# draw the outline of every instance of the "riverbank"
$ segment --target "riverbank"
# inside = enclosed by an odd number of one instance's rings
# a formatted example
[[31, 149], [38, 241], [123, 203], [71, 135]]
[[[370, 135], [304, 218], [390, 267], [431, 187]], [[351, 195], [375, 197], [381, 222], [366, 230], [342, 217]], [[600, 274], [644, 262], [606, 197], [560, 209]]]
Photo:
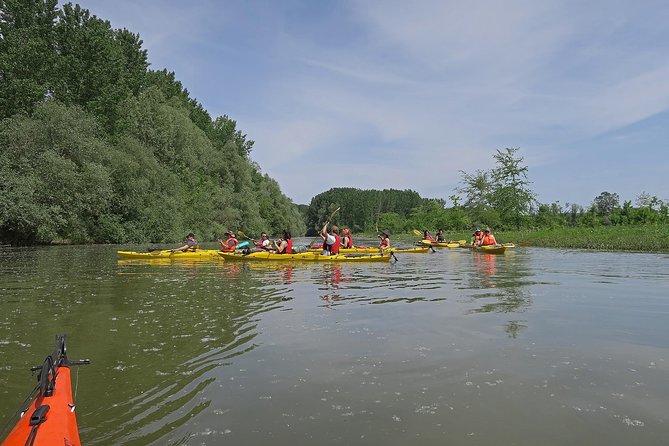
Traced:
[[[660, 226], [601, 226], [596, 228], [582, 227], [494, 232], [496, 239], [501, 243], [512, 242], [522, 246], [603, 250], [610, 251], [669, 252], [669, 224]], [[446, 236], [455, 239], [465, 238], [463, 233], [454, 233]]]

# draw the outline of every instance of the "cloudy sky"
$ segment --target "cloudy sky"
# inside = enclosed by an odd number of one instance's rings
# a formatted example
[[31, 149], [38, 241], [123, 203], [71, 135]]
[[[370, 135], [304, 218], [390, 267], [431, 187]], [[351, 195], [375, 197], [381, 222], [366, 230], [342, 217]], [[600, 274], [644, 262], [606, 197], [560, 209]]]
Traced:
[[540, 202], [589, 204], [603, 190], [633, 201], [642, 191], [669, 200], [669, 1], [592, 0], [588, 2], [565, 0], [384, 1], [364, 0], [220, 0], [179, 1], [167, 0], [84, 0], [77, 2], [100, 17], [141, 35], [152, 68], [173, 70], [192, 95], [215, 117], [225, 114], [237, 121], [239, 129], [255, 142], [252, 157], [296, 203], [308, 203], [312, 196], [333, 187], [414, 189], [424, 197], [449, 198], [461, 178], [461, 169], [469, 173], [494, 166], [493, 155], [498, 148], [518, 147], [529, 168], [529, 178]]

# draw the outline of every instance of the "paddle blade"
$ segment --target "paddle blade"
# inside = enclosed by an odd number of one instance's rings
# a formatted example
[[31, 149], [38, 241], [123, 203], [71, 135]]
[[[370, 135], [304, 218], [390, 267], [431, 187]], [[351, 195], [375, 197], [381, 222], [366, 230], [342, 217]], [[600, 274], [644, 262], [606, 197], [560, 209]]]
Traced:
[[423, 233], [420, 231], [416, 229], [413, 229], [413, 233], [418, 236], [423, 236]]

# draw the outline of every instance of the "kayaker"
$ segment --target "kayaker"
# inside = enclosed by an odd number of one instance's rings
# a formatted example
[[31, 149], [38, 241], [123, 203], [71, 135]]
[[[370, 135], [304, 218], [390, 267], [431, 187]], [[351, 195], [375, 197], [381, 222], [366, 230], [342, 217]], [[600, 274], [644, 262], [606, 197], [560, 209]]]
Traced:
[[483, 237], [483, 235], [480, 228], [476, 226], [475, 232], [473, 233], [470, 241], [472, 246], [477, 246], [481, 243], [480, 242]]
[[439, 229], [436, 235], [436, 241], [439, 242], [444, 242], [446, 241], [444, 236], [443, 231], [442, 229]]
[[283, 232], [283, 238], [280, 240], [275, 240], [274, 245], [276, 249], [277, 254], [293, 254], [292, 243], [292, 238], [291, 234], [289, 230], [285, 229]]
[[390, 242], [389, 235], [390, 235], [388, 230], [387, 229], [383, 231], [382, 231], [380, 235], [378, 236], [381, 240], [380, 242], [379, 249], [382, 251], [386, 249], [391, 247]]
[[173, 249], [170, 251], [174, 252], [179, 251], [183, 252], [190, 251], [195, 251], [200, 248], [199, 247], [197, 240], [196, 241], [195, 236], [193, 233], [189, 233], [186, 238], [186, 244], [178, 248]]
[[220, 251], [225, 252], [234, 252], [238, 243], [234, 233], [230, 230], [228, 230], [225, 235], [227, 236], [225, 242], [220, 239], [218, 241], [221, 247]]
[[340, 248], [341, 242], [341, 238], [339, 235], [339, 229], [335, 224], [331, 227], [329, 233], [327, 230], [328, 224], [329, 226], [329, 221], [326, 221], [320, 233], [321, 238], [323, 238], [323, 250], [321, 255], [331, 255], [338, 254]]
[[430, 230], [426, 230], [428, 229], [424, 230], [424, 235], [423, 239], [429, 241], [434, 242], [435, 240], [431, 235], [429, 231]]
[[487, 228], [486, 228], [485, 232], [479, 244], [479, 246], [481, 246], [496, 245], [497, 243], [494, 236], [491, 232], [489, 227]]
[[271, 244], [268, 236], [266, 232], [262, 232], [259, 240], [253, 240], [255, 243], [255, 247], [264, 250], [269, 250], [270, 248], [270, 244]]
[[354, 247], [352, 238], [350, 232], [351, 231], [347, 228], [342, 230], [341, 239], [341, 248], [352, 248]]

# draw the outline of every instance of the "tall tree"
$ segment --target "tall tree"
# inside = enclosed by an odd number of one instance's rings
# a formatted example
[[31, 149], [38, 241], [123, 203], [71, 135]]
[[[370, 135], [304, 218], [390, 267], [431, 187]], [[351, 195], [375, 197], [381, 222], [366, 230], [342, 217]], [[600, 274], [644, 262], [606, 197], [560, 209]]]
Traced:
[[491, 174], [493, 185], [493, 193], [491, 199], [491, 203], [500, 214], [502, 221], [515, 227], [521, 227], [524, 218], [528, 215], [536, 201], [535, 195], [529, 187], [530, 183], [527, 175], [528, 167], [522, 164], [524, 159], [517, 154], [519, 148], [507, 148], [503, 151], [498, 150], [494, 156], [497, 166], [492, 170]]
[[31, 113], [36, 105], [48, 97], [53, 86], [52, 68], [56, 57], [53, 25], [57, 17], [56, 0], [0, 0], [0, 118], [5, 118], [19, 112]]

